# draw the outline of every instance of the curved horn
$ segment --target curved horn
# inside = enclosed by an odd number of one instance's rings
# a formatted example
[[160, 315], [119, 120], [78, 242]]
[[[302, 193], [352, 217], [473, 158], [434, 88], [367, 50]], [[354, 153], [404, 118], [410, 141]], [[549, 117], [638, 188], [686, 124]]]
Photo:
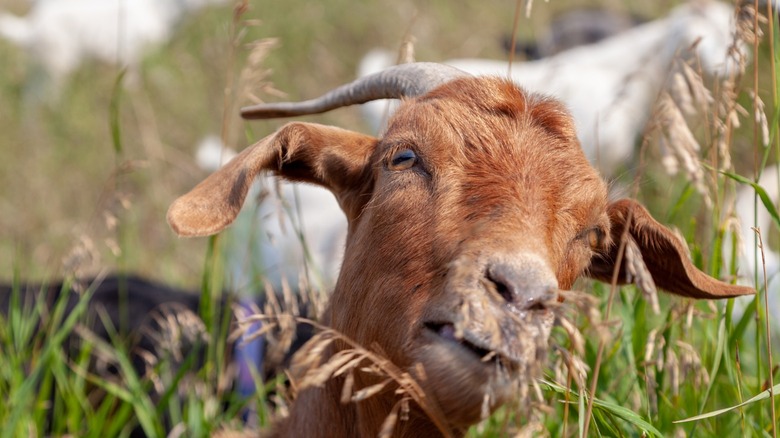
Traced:
[[300, 102], [283, 102], [257, 105], [241, 108], [241, 116], [246, 119], [262, 119], [279, 118], [322, 113], [336, 108], [358, 104], [380, 99], [419, 96], [442, 84], [459, 77], [469, 76], [468, 74], [454, 67], [433, 63], [411, 63], [391, 67], [380, 72], [360, 78], [350, 83], [337, 88], [318, 98]]

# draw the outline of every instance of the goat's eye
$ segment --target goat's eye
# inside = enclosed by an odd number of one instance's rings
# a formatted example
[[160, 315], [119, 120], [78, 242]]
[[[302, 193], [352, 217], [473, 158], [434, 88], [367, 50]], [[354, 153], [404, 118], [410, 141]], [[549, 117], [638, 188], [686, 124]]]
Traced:
[[604, 240], [604, 232], [600, 229], [596, 228], [592, 228], [585, 233], [585, 239], [589, 246], [593, 250], [597, 250], [602, 248]]
[[402, 171], [410, 168], [416, 164], [418, 159], [416, 154], [410, 149], [404, 149], [395, 153], [390, 160], [388, 167], [390, 170], [397, 171]]

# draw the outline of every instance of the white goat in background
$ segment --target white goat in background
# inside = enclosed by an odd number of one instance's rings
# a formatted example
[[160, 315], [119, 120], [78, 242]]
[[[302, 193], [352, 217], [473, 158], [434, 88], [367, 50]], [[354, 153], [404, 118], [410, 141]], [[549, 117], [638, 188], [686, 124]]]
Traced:
[[[536, 40], [530, 43], [519, 41], [514, 42], [514, 54], [525, 55], [526, 59], [540, 59], [552, 56], [569, 49], [585, 45], [594, 44], [627, 30], [646, 21], [638, 16], [632, 15], [606, 6], [577, 6], [565, 10], [554, 16], [546, 27], [536, 36]], [[511, 35], [503, 38], [503, 46], [508, 51], [512, 50], [513, 41]]]
[[24, 18], [0, 11], [0, 36], [14, 43], [25, 51], [43, 76], [41, 89], [34, 92], [43, 96], [51, 93], [54, 97], [59, 93], [65, 79], [87, 59], [94, 59], [104, 62], [136, 68], [148, 50], [163, 44], [171, 39], [176, 24], [188, 13], [210, 5], [224, 4], [229, 0], [40, 0], [33, 3], [29, 12]]
[[[653, 108], [653, 103], [666, 83], [675, 58], [685, 54], [688, 48], [695, 46], [695, 53], [705, 73], [711, 75], [725, 75], [736, 67], [728, 54], [734, 42], [735, 23], [733, 6], [725, 3], [708, 1], [690, 3], [677, 7], [665, 18], [645, 23], [594, 44], [573, 48], [540, 60], [514, 63], [510, 66], [506, 61], [482, 59], [453, 59], [442, 62], [475, 75], [493, 74], [506, 76], [509, 72], [513, 81], [530, 91], [551, 95], [563, 101], [568, 107], [574, 117], [579, 137], [587, 156], [603, 175], [612, 176], [632, 160], [637, 138], [642, 132]], [[389, 66], [394, 56], [375, 51], [368, 54], [361, 63], [359, 75], [364, 76]], [[371, 102], [360, 107], [372, 127], [379, 130], [387, 114], [387, 103]]]

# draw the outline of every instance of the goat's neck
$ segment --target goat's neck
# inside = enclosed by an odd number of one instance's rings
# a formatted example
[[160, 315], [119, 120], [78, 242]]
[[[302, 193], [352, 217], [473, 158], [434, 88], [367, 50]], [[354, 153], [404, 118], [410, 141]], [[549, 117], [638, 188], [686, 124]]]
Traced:
[[[344, 376], [330, 378], [322, 387], [310, 387], [300, 391], [290, 409], [290, 415], [276, 424], [269, 436], [274, 437], [371, 437], [378, 436], [385, 420], [399, 401], [399, 397], [396, 393], [397, 386], [389, 385], [383, 391], [360, 402], [341, 403]], [[430, 437], [434, 438], [443, 436], [442, 433], [414, 402], [410, 402], [408, 420], [399, 412], [392, 436], [399, 438]], [[349, 333], [349, 319], [332, 312], [332, 305], [323, 313], [323, 323], [342, 333]], [[355, 370], [355, 391], [379, 382], [375, 377], [366, 376]], [[338, 347], [336, 342], [327, 348], [324, 354], [326, 358], [332, 357]], [[338, 286], [330, 299], [337, 300], [343, 297]], [[451, 431], [449, 436], [458, 437], [465, 435], [465, 430]]]
[[[342, 404], [340, 400], [344, 378], [332, 378], [322, 388], [310, 387], [300, 392], [291, 407], [289, 416], [277, 423], [268, 437], [275, 438], [299, 436], [314, 437], [368, 437], [377, 436], [385, 420], [398, 400], [393, 388], [357, 403]], [[427, 418], [414, 403], [410, 403], [410, 411], [408, 420], [397, 419], [392, 437], [407, 438], [423, 436], [428, 437], [438, 437], [443, 436], [434, 423]], [[463, 430], [452, 434], [456, 436], [464, 435]]]
[[299, 437], [339, 437], [358, 436], [356, 427], [357, 421], [357, 412], [353, 405], [341, 405], [337, 387], [342, 379], [331, 379], [321, 388], [311, 387], [300, 392], [290, 409], [290, 415], [278, 422], [267, 438]]

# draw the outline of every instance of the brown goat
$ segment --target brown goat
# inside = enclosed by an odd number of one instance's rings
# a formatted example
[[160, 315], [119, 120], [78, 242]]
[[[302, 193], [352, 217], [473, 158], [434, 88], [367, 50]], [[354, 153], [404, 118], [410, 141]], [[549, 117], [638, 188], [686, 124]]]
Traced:
[[[287, 179], [322, 185], [333, 192], [348, 218], [349, 228], [343, 267], [324, 318], [326, 325], [384, 356], [419, 382], [439, 419], [431, 419], [418, 404], [411, 403], [408, 419], [395, 425], [395, 436], [458, 435], [516, 394], [514, 382], [526, 380], [544, 352], [554, 317], [551, 308], [560, 290], [568, 290], [580, 275], [610, 281], [619, 264], [619, 242], [624, 234], [635, 241], [657, 285], [679, 295], [697, 298], [722, 298], [754, 293], [752, 289], [722, 283], [697, 270], [689, 261], [686, 250], [673, 233], [655, 221], [642, 206], [630, 199], [609, 203], [605, 183], [582, 154], [571, 118], [560, 102], [525, 92], [509, 81], [497, 78], [475, 78], [435, 65], [408, 64], [353, 83], [314, 101], [247, 108], [245, 117], [279, 117], [318, 112], [378, 98], [410, 96], [396, 112], [382, 138], [315, 124], [290, 123], [246, 150], [171, 206], [168, 219], [177, 234], [188, 236], [215, 234], [230, 224], [241, 207], [249, 185], [258, 173], [268, 169]], [[330, 379], [324, 386], [302, 389], [287, 418], [277, 423], [273, 433], [279, 436], [375, 436], [399, 399], [392, 386], [358, 403], [340, 404], [344, 376]], [[356, 390], [378, 382], [378, 378], [358, 371], [354, 383]], [[344, 345], [332, 344], [327, 354], [334, 355]], [[626, 276], [618, 271], [617, 282], [624, 283]]]

